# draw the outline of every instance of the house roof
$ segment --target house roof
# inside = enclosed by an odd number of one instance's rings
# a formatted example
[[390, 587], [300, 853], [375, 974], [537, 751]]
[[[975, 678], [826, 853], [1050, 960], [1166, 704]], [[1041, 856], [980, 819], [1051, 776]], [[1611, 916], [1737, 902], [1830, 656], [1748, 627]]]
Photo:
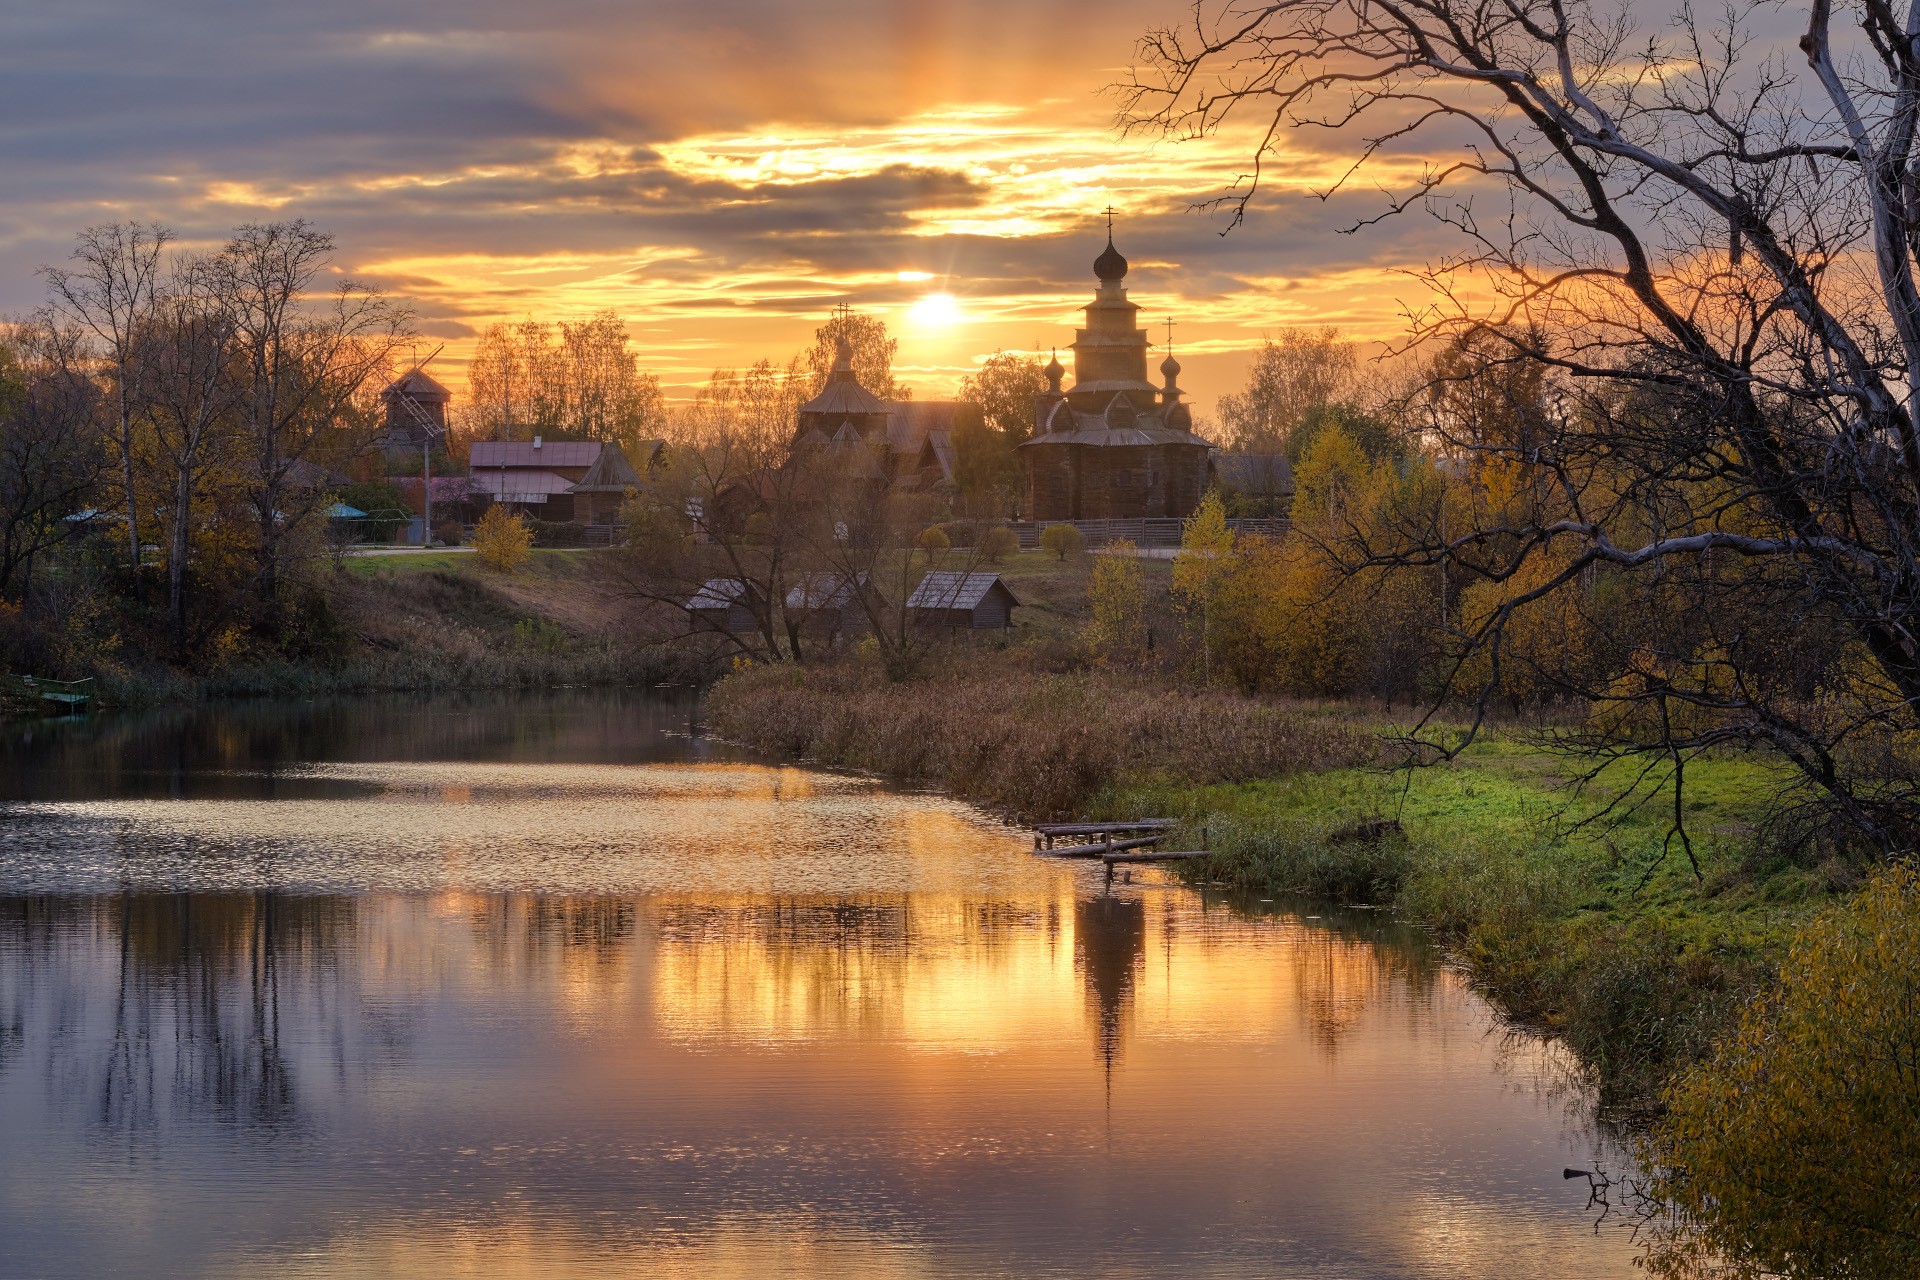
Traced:
[[503, 501], [526, 501], [526, 498], [509, 495], [535, 494], [544, 495], [566, 494], [572, 491], [575, 483], [572, 479], [549, 471], [518, 470], [492, 471], [475, 469], [467, 479], [468, 491], [488, 495]]
[[1295, 490], [1291, 466], [1284, 454], [1244, 454], [1222, 453], [1215, 456], [1213, 463], [1217, 475], [1223, 484], [1242, 493], [1275, 494], [1290, 494]]
[[744, 604], [751, 600], [756, 593], [750, 584], [739, 579], [727, 578], [717, 578], [706, 581], [687, 602], [686, 609], [725, 609], [737, 604]]
[[469, 469], [492, 468], [552, 468], [591, 467], [605, 447], [598, 441], [543, 441], [538, 446], [532, 441], [476, 441], [470, 446]]
[[789, 610], [838, 608], [852, 601], [858, 589], [865, 586], [868, 580], [866, 572], [851, 574], [828, 572], [820, 572], [807, 575], [786, 593], [785, 606]]
[[603, 447], [583, 478], [571, 488], [576, 493], [609, 492], [623, 493], [630, 488], [636, 489], [642, 487], [643, 481], [618, 445], [610, 444]]
[[1010, 603], [1016, 605], [1020, 603], [997, 573], [969, 573], [937, 570], [928, 572], [908, 599], [908, 608], [937, 609], [973, 609], [997, 586], [1008, 596]]

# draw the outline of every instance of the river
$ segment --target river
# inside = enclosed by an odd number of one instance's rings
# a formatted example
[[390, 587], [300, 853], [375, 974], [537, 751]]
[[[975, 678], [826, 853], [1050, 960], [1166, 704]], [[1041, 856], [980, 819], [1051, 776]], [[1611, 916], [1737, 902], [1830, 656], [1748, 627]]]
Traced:
[[0, 744], [0, 1276], [893, 1276], [1628, 1277], [1634, 1243], [1561, 1172], [1611, 1158], [1554, 1049], [1510, 1033], [1416, 932], [1374, 914], [1227, 896], [1145, 869], [1108, 889], [1097, 869], [1033, 858], [1029, 836], [944, 797], [746, 759], [701, 736], [693, 704], [627, 694], [252, 704], [10, 728]]

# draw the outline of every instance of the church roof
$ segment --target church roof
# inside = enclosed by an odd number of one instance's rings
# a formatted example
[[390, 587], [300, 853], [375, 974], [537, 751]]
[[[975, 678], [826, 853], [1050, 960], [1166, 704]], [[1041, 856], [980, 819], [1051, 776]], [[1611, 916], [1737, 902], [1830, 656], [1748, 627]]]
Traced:
[[1020, 449], [1042, 445], [1067, 445], [1089, 447], [1114, 447], [1156, 445], [1186, 445], [1211, 448], [1211, 443], [1178, 425], [1187, 416], [1155, 408], [1144, 411], [1113, 412], [1117, 405], [1110, 405], [1108, 413], [1081, 413], [1062, 401], [1050, 413], [1043, 433], [1021, 444]]
[[851, 346], [842, 338], [836, 342], [836, 360], [825, 385], [820, 393], [800, 407], [800, 414], [881, 414], [887, 412], [887, 404], [860, 385], [852, 367]]

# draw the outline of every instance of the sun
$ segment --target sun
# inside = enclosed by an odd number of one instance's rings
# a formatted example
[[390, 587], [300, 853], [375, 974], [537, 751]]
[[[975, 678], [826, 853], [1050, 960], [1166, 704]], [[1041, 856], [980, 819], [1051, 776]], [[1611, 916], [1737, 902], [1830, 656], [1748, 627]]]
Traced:
[[929, 328], [947, 328], [959, 323], [963, 318], [958, 300], [950, 293], [937, 292], [924, 295], [910, 307], [910, 317], [916, 325]]

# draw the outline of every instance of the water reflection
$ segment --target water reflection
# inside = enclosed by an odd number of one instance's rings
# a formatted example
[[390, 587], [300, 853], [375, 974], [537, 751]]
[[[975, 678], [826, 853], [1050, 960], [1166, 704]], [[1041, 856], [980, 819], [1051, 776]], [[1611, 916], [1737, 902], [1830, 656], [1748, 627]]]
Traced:
[[[28, 858], [0, 851], [0, 876], [43, 886], [0, 899], [0, 1274], [820, 1274], [1144, 1274], [1404, 1276], [1626, 1275], [1629, 1242], [1593, 1232], [1558, 1171], [1589, 1160], [1594, 1139], [1567, 1110], [1523, 1086], [1549, 1063], [1536, 1046], [1500, 1053], [1486, 1009], [1414, 937], [1366, 914], [1308, 922], [1282, 905], [1265, 914], [1146, 875], [1106, 891], [1098, 874], [1026, 857], [1018, 837], [939, 799], [731, 761], [625, 766], [514, 741], [544, 758], [502, 773], [494, 760], [359, 760], [349, 733], [335, 749], [271, 767], [319, 785], [277, 801], [192, 771], [157, 813], [68, 780], [22, 800], [10, 821], [46, 833]], [[247, 888], [270, 872], [347, 891]], [[104, 863], [95, 836], [106, 804], [119, 851]], [[595, 891], [623, 876], [642, 888]]]

